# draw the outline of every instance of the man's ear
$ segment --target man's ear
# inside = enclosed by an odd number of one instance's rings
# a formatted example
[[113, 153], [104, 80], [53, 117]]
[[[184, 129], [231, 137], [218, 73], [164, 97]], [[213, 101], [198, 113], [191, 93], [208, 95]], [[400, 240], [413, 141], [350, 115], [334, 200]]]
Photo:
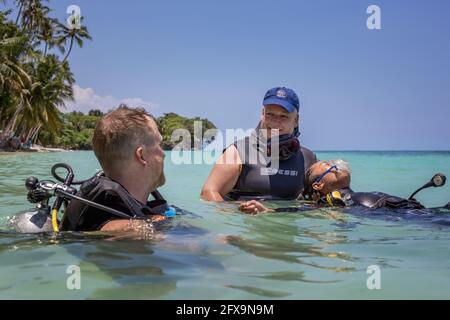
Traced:
[[137, 148], [135, 154], [137, 160], [142, 164], [146, 165], [147, 163], [147, 162], [144, 157], [144, 149], [141, 145], [141, 147]]
[[312, 184], [312, 188], [316, 191], [321, 191], [323, 189], [324, 185], [324, 183], [322, 182], [315, 182]]

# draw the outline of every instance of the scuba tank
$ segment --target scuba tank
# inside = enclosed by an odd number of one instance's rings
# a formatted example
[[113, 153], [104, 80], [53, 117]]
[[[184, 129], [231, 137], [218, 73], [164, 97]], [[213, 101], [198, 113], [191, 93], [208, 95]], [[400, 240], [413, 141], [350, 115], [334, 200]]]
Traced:
[[[29, 202], [37, 204], [35, 208], [25, 212], [20, 213], [11, 219], [9, 226], [13, 228], [16, 232], [23, 233], [43, 233], [47, 232], [58, 231], [57, 212], [63, 203], [68, 203], [61, 196], [57, 196], [52, 207], [49, 204], [51, 197], [55, 195], [57, 188], [69, 194], [74, 194], [78, 191], [70, 186], [73, 182], [74, 175], [71, 167], [65, 164], [57, 164], [52, 167], [52, 174], [56, 179], [60, 178], [56, 173], [56, 169], [61, 168], [65, 168], [68, 172], [63, 185], [48, 180], [40, 182], [36, 177], [30, 177], [26, 179], [25, 186], [28, 191], [27, 198]], [[78, 182], [74, 184], [83, 183], [83, 181]]]
[[53, 229], [50, 212], [49, 208], [40, 208], [36, 207], [36, 208], [26, 212], [21, 213], [12, 218], [9, 225], [18, 233], [26, 233], [31, 234], [52, 232]]

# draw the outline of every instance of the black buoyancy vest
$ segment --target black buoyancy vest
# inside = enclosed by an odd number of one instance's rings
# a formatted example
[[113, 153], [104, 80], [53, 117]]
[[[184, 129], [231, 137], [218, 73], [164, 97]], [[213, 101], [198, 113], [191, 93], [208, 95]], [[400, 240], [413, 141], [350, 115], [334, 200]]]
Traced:
[[280, 159], [278, 168], [272, 168], [270, 163], [264, 163], [264, 156], [258, 149], [253, 139], [247, 138], [238, 141], [234, 144], [238, 151], [242, 164], [242, 169], [237, 182], [233, 189], [225, 198], [232, 200], [239, 200], [254, 199], [291, 200], [295, 199], [304, 191], [304, 184], [305, 172], [311, 165], [317, 161], [316, 155], [307, 148], [302, 147], [291, 157], [283, 162]]
[[362, 206], [374, 209], [378, 208], [399, 209], [423, 209], [424, 207], [420, 203], [415, 200], [410, 200], [394, 196], [381, 192], [354, 192], [349, 188], [339, 190], [335, 191], [322, 198], [319, 203], [331, 206]]
[[[166, 204], [165, 200], [160, 199], [149, 202], [145, 206], [131, 196], [125, 188], [118, 183], [104, 176], [95, 176], [84, 183], [77, 194], [79, 196], [90, 201], [107, 206], [127, 214], [132, 218], [137, 219], [145, 219], [145, 216], [159, 214], [154, 208]], [[99, 230], [106, 222], [118, 218], [111, 214], [89, 206], [75, 200], [72, 200], [66, 210], [62, 220], [61, 230], [66, 231], [90, 231]]]

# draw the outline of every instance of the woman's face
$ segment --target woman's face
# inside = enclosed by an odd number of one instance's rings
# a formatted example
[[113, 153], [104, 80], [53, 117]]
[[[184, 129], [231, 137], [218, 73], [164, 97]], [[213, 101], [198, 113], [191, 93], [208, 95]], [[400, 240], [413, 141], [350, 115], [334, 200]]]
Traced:
[[[295, 111], [290, 113], [282, 107], [277, 105], [268, 105], [263, 108], [261, 119], [261, 129], [268, 129], [268, 137], [279, 135], [292, 134], [298, 125], [299, 119], [298, 113]], [[277, 135], [276, 131], [271, 130], [279, 130]]]

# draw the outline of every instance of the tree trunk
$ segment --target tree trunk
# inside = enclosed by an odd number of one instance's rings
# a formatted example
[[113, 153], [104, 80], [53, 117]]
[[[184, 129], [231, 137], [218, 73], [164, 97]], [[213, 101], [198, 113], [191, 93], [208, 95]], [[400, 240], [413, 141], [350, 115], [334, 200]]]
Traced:
[[37, 129], [39, 125], [38, 123], [37, 125], [33, 126], [29, 131], [26, 137], [26, 142], [33, 137], [35, 132]]
[[66, 62], [66, 61], [68, 58], [71, 52], [73, 46], [74, 38], [72, 35], [71, 40], [69, 50], [66, 56], [63, 61], [63, 63]]
[[16, 19], [16, 22], [15, 23], [17, 27], [20, 19], [20, 18], [23, 7], [23, 2], [20, 6], [18, 15]]
[[22, 107], [18, 107], [15, 112], [13, 116], [9, 121], [6, 126], [2, 134], [3, 137], [5, 138], [9, 138], [14, 131], [16, 124], [18, 118], [22, 110]]
[[42, 126], [42, 124], [39, 124], [36, 129], [32, 138], [33, 143], [37, 143], [36, 142], [38, 135], [39, 132]]
[[25, 143], [27, 142], [33, 131], [34, 127], [33, 127], [29, 129], [27, 134], [25, 138]]

